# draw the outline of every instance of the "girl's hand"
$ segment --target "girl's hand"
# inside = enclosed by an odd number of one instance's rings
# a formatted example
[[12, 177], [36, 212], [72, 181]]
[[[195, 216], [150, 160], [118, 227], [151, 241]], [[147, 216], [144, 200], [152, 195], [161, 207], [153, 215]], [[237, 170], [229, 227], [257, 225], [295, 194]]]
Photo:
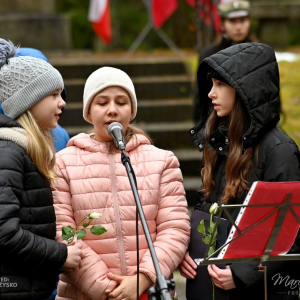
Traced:
[[209, 274], [212, 278], [215, 285], [220, 288], [225, 290], [229, 290], [235, 288], [236, 288], [235, 284], [233, 280], [232, 273], [230, 267], [231, 266], [226, 266], [226, 269], [221, 269], [214, 265], [208, 265], [208, 270]]
[[82, 244], [80, 243], [76, 243], [75, 245], [71, 246], [68, 247], [68, 254], [67, 259], [64, 265], [62, 266], [65, 267], [67, 269], [74, 269], [78, 267], [80, 265], [81, 261], [82, 251], [81, 252]]
[[[122, 276], [109, 273], [107, 276], [110, 279], [116, 281], [119, 285], [111, 292], [107, 295], [107, 299], [110, 300], [122, 300], [120, 299], [129, 300], [136, 300], [137, 282], [137, 275], [131, 276]], [[139, 296], [151, 286], [151, 285], [149, 281], [143, 273], [139, 273]]]
[[191, 257], [190, 257], [188, 252], [187, 252], [184, 257], [180, 265], [179, 264], [179, 268], [181, 276], [182, 276], [189, 279], [194, 279], [197, 274], [196, 270], [198, 266], [197, 265]]

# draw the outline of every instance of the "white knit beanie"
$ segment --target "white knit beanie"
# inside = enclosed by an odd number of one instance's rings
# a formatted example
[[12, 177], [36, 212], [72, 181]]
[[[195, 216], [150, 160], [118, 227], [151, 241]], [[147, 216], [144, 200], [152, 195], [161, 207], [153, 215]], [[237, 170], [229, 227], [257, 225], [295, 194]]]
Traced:
[[136, 116], [137, 110], [137, 100], [133, 83], [129, 76], [123, 71], [119, 69], [110, 67], [102, 67], [92, 73], [88, 78], [85, 84], [84, 90], [83, 101], [83, 116], [86, 121], [90, 123], [87, 118], [91, 102], [97, 93], [98, 93], [102, 90], [108, 87], [113, 86], [117, 86], [121, 87], [127, 91], [131, 99], [132, 106], [133, 118]]

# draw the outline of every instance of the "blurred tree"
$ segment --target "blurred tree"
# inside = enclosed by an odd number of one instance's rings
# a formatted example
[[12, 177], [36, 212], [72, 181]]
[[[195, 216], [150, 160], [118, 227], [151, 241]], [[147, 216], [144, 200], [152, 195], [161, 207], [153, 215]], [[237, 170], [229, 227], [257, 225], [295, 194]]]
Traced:
[[[88, 15], [89, 0], [60, 0], [55, 2], [57, 3], [57, 11], [60, 13], [66, 13], [70, 16], [72, 29], [72, 40], [73, 48], [78, 49], [94, 49], [96, 44], [98, 49], [105, 51], [118, 50], [127, 50], [131, 45], [147, 23], [148, 19], [148, 15], [142, 0], [132, 0], [128, 1], [114, 0], [110, 0], [113, 36], [111, 44], [107, 46], [101, 42], [93, 31], [87, 17]], [[188, 4], [186, 0], [178, 0], [178, 8], [175, 12], [165, 23], [161, 28], [173, 41], [179, 48], [195, 48], [196, 44], [195, 12]], [[151, 50], [155, 48], [169, 48], [161, 39], [154, 30], [151, 30], [138, 49]], [[289, 21], [288, 28], [290, 32], [288, 39], [289, 45], [299, 44], [300, 37], [299, 30], [299, 19], [294, 17], [293, 21]], [[261, 22], [264, 20], [271, 21], [266, 17], [262, 20], [260, 16], [257, 20], [253, 18], [253, 32], [258, 33], [265, 27], [265, 23]], [[214, 36], [213, 31], [206, 27], [203, 34], [204, 44], [211, 43]], [[289, 1], [283, 0], [265, 0], [266, 2], [281, 3], [290, 3]], [[260, 4], [262, 0], [250, 0], [251, 2]], [[288, 21], [284, 20], [285, 24]]]
[[[142, 0], [121, 1], [119, 0], [110, 0], [111, 10], [111, 19], [113, 31], [113, 39], [111, 45], [102, 47], [106, 50], [119, 50], [117, 49], [127, 50], [147, 23], [148, 15]], [[59, 0], [57, 3], [57, 11], [62, 13], [67, 13], [71, 19], [73, 48], [78, 49], [92, 49], [95, 41], [96, 37], [87, 18], [88, 13], [89, 1], [69, 0]], [[177, 11], [166, 22], [162, 28], [166, 33], [175, 43], [178, 47], [185, 48], [191, 48], [195, 46], [195, 26], [194, 24], [195, 14], [192, 8], [187, 4], [185, 0], [179, 0], [179, 6]], [[140, 49], [149, 50], [155, 48], [167, 48], [167, 46], [156, 33], [154, 30], [151, 30], [139, 48]]]
[[57, 12], [62, 13], [67, 13], [71, 19], [71, 23], [72, 41], [73, 48], [80, 49], [92, 48], [94, 35], [95, 35], [87, 18], [88, 14], [88, 10], [89, 0], [82, 1], [76, 0], [60, 0], [56, 2], [57, 8]]

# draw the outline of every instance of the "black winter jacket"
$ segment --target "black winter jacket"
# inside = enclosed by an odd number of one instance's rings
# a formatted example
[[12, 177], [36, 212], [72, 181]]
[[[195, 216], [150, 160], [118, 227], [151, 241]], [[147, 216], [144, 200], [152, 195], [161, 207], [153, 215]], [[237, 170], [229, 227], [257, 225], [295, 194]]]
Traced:
[[[38, 299], [45, 300], [55, 288], [57, 274], [67, 258], [67, 246], [55, 241], [56, 228], [52, 194], [48, 180], [40, 173], [29, 158], [25, 149], [13, 141], [1, 138], [0, 143], [0, 300], [29, 300]], [[22, 127], [16, 122], [4, 115], [0, 115], [0, 130], [4, 128], [10, 130]]]
[[[235, 45], [205, 59], [198, 70], [198, 81], [200, 94], [201, 119], [197, 126], [192, 128], [190, 132], [196, 146], [201, 151], [204, 147], [205, 143], [204, 128], [212, 106], [211, 101], [207, 95], [212, 85], [211, 80], [207, 78], [207, 69], [211, 68], [217, 71], [236, 91], [238, 96], [246, 106], [251, 118], [251, 126], [242, 139], [243, 150], [258, 146], [258, 161], [250, 171], [248, 177], [249, 187], [256, 181], [280, 182], [285, 181], [300, 181], [300, 156], [298, 148], [294, 141], [276, 127], [279, 117], [279, 102], [278, 98], [279, 88], [279, 75], [277, 63], [273, 50], [268, 46], [257, 43], [246, 43]], [[232, 263], [231, 268], [236, 288], [229, 292], [230, 299], [258, 300], [263, 299], [263, 274], [253, 270], [257, 263]], [[219, 160], [213, 176], [216, 186], [214, 192], [206, 199], [200, 202], [196, 208], [208, 212], [212, 203], [220, 201], [226, 183], [225, 169], [229, 148], [226, 138], [227, 132], [225, 128], [220, 128], [210, 136], [210, 144], [219, 154]], [[299, 288], [295, 289], [284, 286], [287, 281], [276, 285], [273, 276], [279, 272], [283, 277], [289, 276], [289, 280], [300, 280], [300, 264], [298, 260], [293, 262], [267, 262], [268, 270], [268, 300], [283, 299], [299, 299], [295, 292], [299, 292]], [[300, 253], [300, 238], [299, 233], [290, 253]], [[242, 204], [247, 192], [242, 197], [237, 199], [231, 199], [228, 204]], [[235, 220], [239, 209], [232, 209], [231, 214]]]

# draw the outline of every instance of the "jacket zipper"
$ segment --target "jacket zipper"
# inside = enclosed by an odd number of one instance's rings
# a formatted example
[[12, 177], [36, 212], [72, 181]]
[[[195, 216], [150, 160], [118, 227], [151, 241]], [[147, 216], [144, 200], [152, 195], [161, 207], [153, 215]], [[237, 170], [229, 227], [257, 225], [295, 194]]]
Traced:
[[114, 205], [114, 209], [116, 220], [116, 225], [117, 235], [119, 246], [119, 252], [121, 263], [121, 270], [122, 276], [127, 276], [124, 248], [122, 232], [120, 216], [119, 211], [119, 205], [117, 195], [116, 182], [115, 178], [114, 163], [114, 158], [113, 154], [109, 154], [110, 166], [111, 179], [112, 185], [112, 189]]

